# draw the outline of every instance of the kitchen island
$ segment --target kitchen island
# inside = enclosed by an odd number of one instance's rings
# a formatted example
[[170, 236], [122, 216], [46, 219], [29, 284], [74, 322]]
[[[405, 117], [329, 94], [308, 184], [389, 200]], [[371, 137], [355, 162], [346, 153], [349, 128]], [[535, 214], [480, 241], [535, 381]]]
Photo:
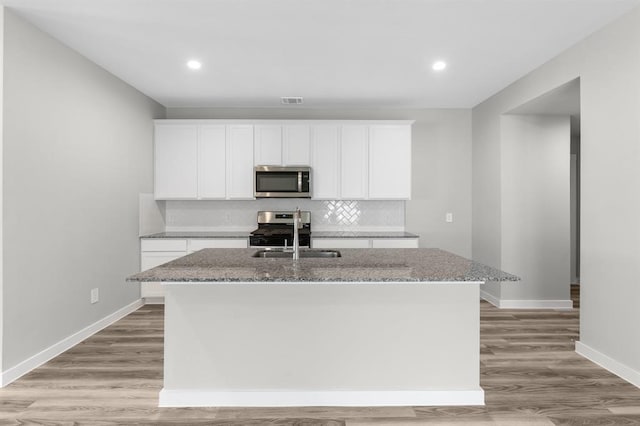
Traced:
[[484, 394], [479, 384], [479, 285], [487, 281], [517, 281], [517, 277], [438, 249], [342, 249], [339, 258], [268, 259], [251, 257], [257, 249], [206, 249], [130, 277], [129, 281], [161, 281], [165, 286], [165, 342], [164, 387], [160, 394], [160, 406], [319, 406], [476, 405], [484, 403]]

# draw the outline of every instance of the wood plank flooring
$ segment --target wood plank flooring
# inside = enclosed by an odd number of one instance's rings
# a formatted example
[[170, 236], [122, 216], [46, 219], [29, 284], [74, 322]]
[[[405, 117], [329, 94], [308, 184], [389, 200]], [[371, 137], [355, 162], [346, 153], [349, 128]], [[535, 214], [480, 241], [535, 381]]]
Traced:
[[0, 425], [294, 425], [298, 426], [317, 425], [473, 425], [640, 425], [640, 390], [574, 353], [574, 342], [578, 337], [578, 311], [501, 310], [481, 301], [481, 384], [485, 391], [486, 407], [366, 407], [352, 408], [330, 407], [288, 408], [196, 408], [174, 409], [157, 407], [158, 393], [162, 386], [163, 306], [147, 305], [0, 391]]

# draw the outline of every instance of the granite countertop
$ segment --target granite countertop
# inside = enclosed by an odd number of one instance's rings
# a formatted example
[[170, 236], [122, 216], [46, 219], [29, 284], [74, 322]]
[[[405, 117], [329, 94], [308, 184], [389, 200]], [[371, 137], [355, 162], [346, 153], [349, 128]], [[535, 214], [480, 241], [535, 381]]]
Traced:
[[424, 282], [519, 281], [518, 277], [439, 249], [341, 249], [342, 258], [304, 258], [294, 262], [292, 259], [274, 258], [267, 259], [250, 257], [257, 249], [252, 249], [204, 249], [151, 269], [128, 277], [127, 281], [149, 282], [220, 283], [242, 282], [287, 283], [306, 283], [329, 282], [349, 283], [366, 282]]
[[[319, 239], [326, 238], [419, 238], [418, 235], [406, 232], [382, 231], [353, 232], [347, 231], [331, 231], [327, 232], [319, 231], [313, 231], [310, 237]], [[222, 238], [248, 238], [251, 233], [247, 231], [223, 232], [199, 231], [173, 231], [171, 232], [162, 232], [139, 237], [151, 239], [156, 238]]]
[[321, 231], [319, 232], [313, 231], [310, 237], [319, 239], [326, 238], [419, 238], [418, 235], [406, 232], [382, 231], [364, 231], [360, 232], [342, 231], [329, 231], [325, 232]]
[[142, 236], [139, 238], [151, 238], [149, 239], [158, 238], [213, 238], [211, 239], [220, 238], [248, 238], [251, 233], [247, 231], [223, 232], [199, 231], [174, 231], [172, 232], [163, 232]]

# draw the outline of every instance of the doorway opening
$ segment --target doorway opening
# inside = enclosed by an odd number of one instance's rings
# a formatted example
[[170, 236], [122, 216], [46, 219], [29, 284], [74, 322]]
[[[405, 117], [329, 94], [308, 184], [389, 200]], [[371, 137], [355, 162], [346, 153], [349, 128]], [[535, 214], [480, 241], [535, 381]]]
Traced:
[[501, 296], [507, 299], [546, 302], [553, 308], [571, 307], [572, 298], [575, 306], [579, 304], [580, 260], [580, 79], [576, 78], [507, 112], [502, 119], [502, 174], [503, 267], [508, 269], [508, 263], [515, 265], [523, 278], [523, 286], [504, 286]]

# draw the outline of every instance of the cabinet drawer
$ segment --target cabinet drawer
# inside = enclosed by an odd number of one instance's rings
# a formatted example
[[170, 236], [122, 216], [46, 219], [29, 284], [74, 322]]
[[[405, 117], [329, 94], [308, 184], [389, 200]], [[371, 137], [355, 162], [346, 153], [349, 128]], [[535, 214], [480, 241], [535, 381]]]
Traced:
[[396, 239], [384, 238], [379, 239], [372, 239], [372, 248], [418, 248], [418, 239], [414, 238], [404, 238]]
[[314, 239], [312, 242], [313, 248], [370, 248], [370, 239], [346, 238], [341, 238], [339, 239]]
[[248, 248], [248, 240], [244, 238], [234, 238], [232, 239], [193, 239], [189, 240], [189, 252], [194, 252], [206, 248]]
[[187, 239], [141, 239], [141, 251], [185, 251], [186, 253], [187, 247]]

